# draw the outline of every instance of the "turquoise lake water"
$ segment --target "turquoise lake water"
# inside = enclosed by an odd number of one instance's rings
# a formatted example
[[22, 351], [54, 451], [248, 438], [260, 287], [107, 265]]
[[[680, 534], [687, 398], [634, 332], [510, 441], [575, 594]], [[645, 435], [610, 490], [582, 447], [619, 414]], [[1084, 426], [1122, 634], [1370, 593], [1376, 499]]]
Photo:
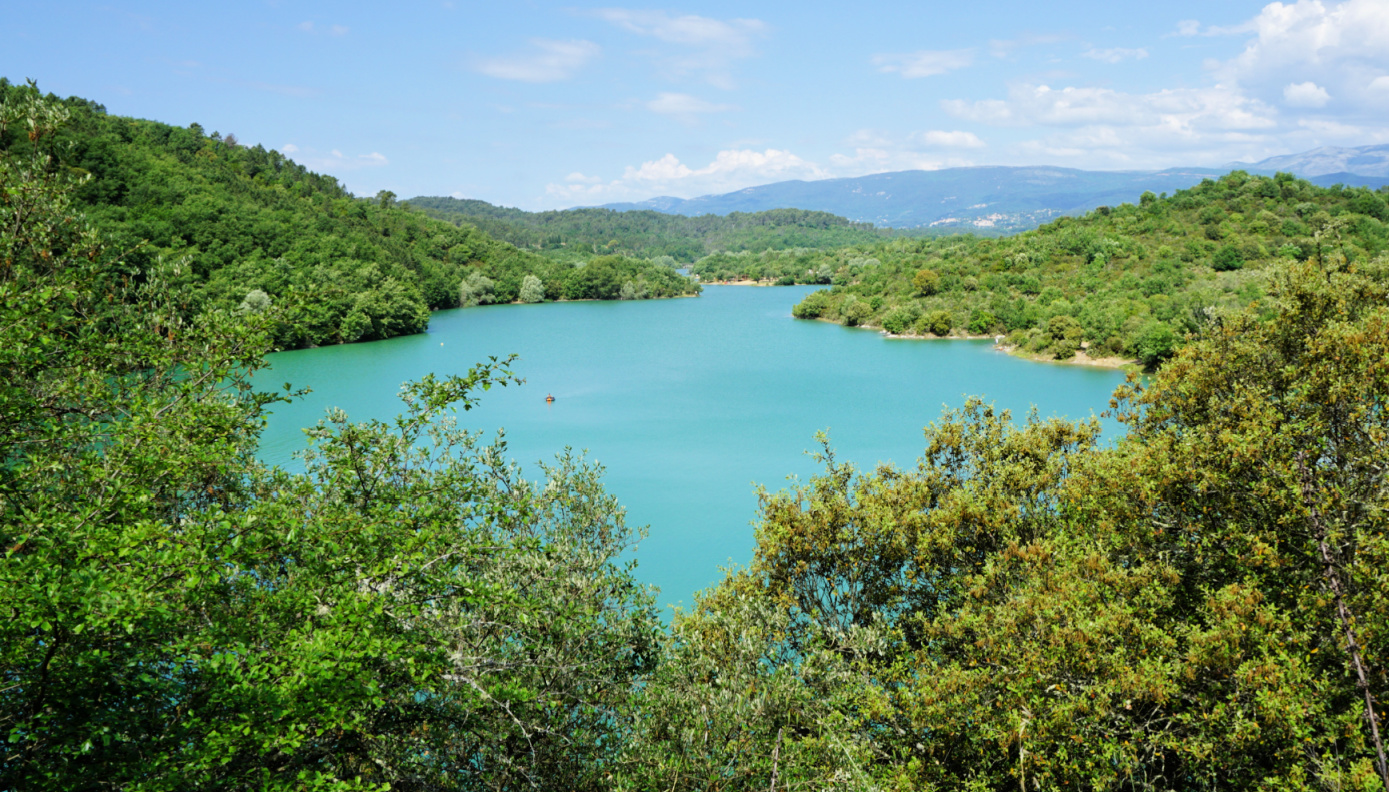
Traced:
[[605, 485], [627, 507], [629, 523], [649, 525], [649, 535], [637, 552], [639, 577], [661, 588], [660, 604], [691, 603], [693, 593], [720, 580], [720, 567], [751, 559], [756, 483], [780, 490], [790, 474], [806, 479], [818, 471], [810, 457], [816, 431], [827, 430], [839, 458], [869, 469], [881, 461], [911, 467], [922, 450], [922, 429], [969, 395], [980, 395], [1021, 417], [1034, 405], [1043, 416], [1085, 417], [1102, 412], [1124, 375], [1113, 370], [1033, 363], [995, 352], [990, 341], [919, 341], [887, 339], [877, 332], [791, 318], [790, 309], [811, 287], [707, 286], [702, 297], [655, 301], [559, 303], [478, 307], [435, 313], [428, 333], [378, 342], [276, 353], [258, 381], [313, 389], [295, 405], [277, 405], [262, 438], [261, 457], [268, 462], [293, 467], [292, 453], [305, 445], [301, 428], [316, 423], [328, 407], [342, 407], [355, 420], [392, 417], [400, 412], [399, 385], [428, 373], [462, 373], [485, 357], [520, 354], [514, 370], [527, 384], [487, 391], [478, 407], [460, 415], [460, 425], [490, 432], [504, 426], [512, 457], [528, 468], [570, 445], [606, 467]]

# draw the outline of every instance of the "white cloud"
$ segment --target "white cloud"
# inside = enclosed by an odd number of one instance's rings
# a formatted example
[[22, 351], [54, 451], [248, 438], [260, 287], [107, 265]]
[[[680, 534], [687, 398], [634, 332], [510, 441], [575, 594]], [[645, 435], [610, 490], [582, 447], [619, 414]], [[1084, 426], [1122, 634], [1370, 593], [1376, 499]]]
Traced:
[[902, 54], [880, 54], [873, 57], [872, 61], [879, 71], [886, 73], [897, 73], [906, 79], [920, 78], [938, 75], [969, 66], [973, 61], [973, 50], [966, 49], [956, 50], [926, 50]]
[[389, 165], [389, 159], [377, 151], [366, 154], [352, 155], [344, 154], [340, 149], [332, 149], [325, 155], [312, 148], [302, 148], [292, 143], [287, 143], [281, 147], [280, 152], [293, 157], [295, 161], [314, 171], [331, 175], [352, 171]]
[[725, 112], [735, 109], [732, 105], [712, 103], [687, 94], [664, 92], [645, 104], [648, 110], [659, 114], [672, 116], [687, 122], [693, 122], [698, 115], [713, 113]]
[[855, 148], [852, 155], [836, 153], [829, 160], [836, 176], [855, 176], [907, 170], [937, 170], [949, 167], [963, 167], [973, 165], [973, 161], [956, 157], [942, 157], [908, 149], [894, 148], [861, 147]]
[[540, 83], [558, 81], [567, 79], [599, 54], [601, 49], [597, 44], [584, 40], [554, 40], [537, 38], [530, 40], [530, 51], [515, 55], [475, 59], [473, 66], [475, 70], [487, 75], [501, 79]]
[[997, 58], [1006, 58], [1011, 56], [1019, 50], [1029, 47], [1043, 45], [1054, 44], [1065, 40], [1068, 36], [1057, 34], [1026, 34], [1015, 39], [990, 39], [989, 44], [989, 50], [991, 55]]
[[1330, 100], [1330, 96], [1325, 89], [1310, 81], [1299, 83], [1291, 83], [1284, 87], [1282, 94], [1285, 101], [1290, 105], [1295, 107], [1318, 108], [1325, 106]]
[[976, 164], [971, 160], [952, 154], [942, 154], [942, 149], [949, 150], [980, 148], [986, 145], [976, 134], [965, 131], [928, 130], [901, 136], [878, 130], [861, 129], [848, 136], [844, 142], [852, 149], [852, 154], [836, 153], [829, 158], [833, 175], [842, 177], [901, 170], [934, 170], [947, 167], [960, 167]]
[[816, 179], [913, 169], [930, 170], [976, 164], [951, 152], [985, 146], [984, 141], [969, 131], [927, 130], [898, 138], [880, 131], [864, 129], [851, 134], [844, 143], [852, 148], [853, 154], [834, 154], [824, 167], [783, 149], [732, 148], [719, 151], [707, 165], [693, 168], [672, 154], [626, 167], [620, 177], [608, 181], [576, 172], [545, 188], [550, 198], [568, 205], [588, 205], [646, 199], [660, 195], [684, 197], [725, 193], [753, 186], [795, 179]]
[[977, 148], [984, 147], [985, 143], [975, 134], [967, 131], [949, 131], [932, 130], [915, 134], [912, 138], [926, 146], [948, 148]]
[[761, 20], [740, 18], [722, 20], [694, 15], [673, 15], [663, 11], [608, 8], [595, 10], [591, 14], [635, 35], [651, 38], [675, 46], [653, 54], [656, 61], [669, 76], [680, 77], [696, 73], [710, 83], [722, 88], [732, 88], [734, 83], [731, 72], [734, 62], [755, 55], [754, 41], [766, 32], [766, 25]]
[[1285, 93], [1290, 86], [1310, 84], [1326, 93], [1326, 101], [1334, 95], [1339, 112], [1383, 116], [1383, 101], [1368, 89], [1375, 77], [1389, 71], [1389, 4], [1381, 0], [1348, 0], [1331, 6], [1317, 0], [1300, 0], [1291, 4], [1270, 3], [1244, 27], [1253, 35], [1241, 55], [1219, 66], [1215, 73], [1220, 80], [1241, 85], [1247, 92], [1270, 103], [1282, 98], [1299, 107], [1321, 107], [1326, 104], [1313, 89], [1294, 88], [1290, 97]]
[[[1389, 95], [1389, 8], [1387, 0], [1297, 0], [1268, 3], [1249, 19], [1229, 26], [1204, 26], [1196, 20], [1179, 21], [1174, 36], [1239, 37], [1244, 43], [1235, 58], [1207, 61], [1208, 85], [1133, 93], [1092, 84], [1066, 84], [1075, 78], [1059, 74], [1011, 85], [1005, 97], [958, 98], [942, 102], [942, 108], [953, 117], [979, 124], [1037, 130], [1036, 135], [1008, 150], [1022, 158], [1046, 158], [1084, 167], [1150, 167], [1184, 163], [1216, 165], [1326, 145], [1363, 145], [1389, 138], [1389, 119], [1384, 112]], [[1082, 56], [1110, 63], [1146, 56], [1146, 49], [1095, 49], [1084, 51]]]
[[1359, 126], [1343, 124], [1338, 122], [1319, 119], [1300, 119], [1297, 125], [1315, 134], [1322, 140], [1330, 140], [1351, 141], [1358, 145], [1363, 145], [1366, 141], [1376, 137], [1383, 139], [1383, 131], [1377, 136], [1371, 131]]
[[659, 195], [673, 195], [684, 197], [726, 192], [776, 181], [826, 178], [830, 173], [788, 151], [768, 148], [762, 151], [747, 149], [729, 149], [718, 152], [709, 164], [700, 168], [691, 168], [669, 153], [658, 159], [627, 167], [621, 177], [604, 183], [586, 176], [584, 181], [566, 179], [566, 183], [552, 183], [546, 187], [547, 195], [570, 204], [592, 204], [628, 200], [640, 200]]
[[1177, 30], [1175, 35], [1187, 37], [1200, 35], [1201, 26], [1198, 20], [1180, 20], [1177, 25]]
[[1167, 89], [1145, 94], [1131, 94], [1109, 89], [1068, 87], [1059, 89], [1041, 86], [1017, 86], [1010, 94], [1009, 110], [1011, 122], [1052, 126], [1084, 126], [1100, 124], [1123, 126], [1154, 127], [1185, 131], [1270, 129], [1276, 126], [1275, 111], [1268, 105], [1242, 95], [1237, 89], [1219, 85], [1208, 88], [1188, 89]]
[[1141, 48], [1132, 49], [1122, 48], [1116, 48], [1100, 49], [1092, 48], [1082, 53], [1083, 57], [1115, 64], [1127, 59], [1141, 60], [1149, 56], [1147, 49]]
[[736, 19], [725, 21], [692, 15], [674, 16], [662, 11], [643, 11], [615, 8], [597, 9], [593, 14], [630, 32], [645, 36], [653, 36], [666, 42], [699, 46], [712, 46], [738, 48], [750, 47], [752, 37], [765, 31], [765, 23], [755, 19]]

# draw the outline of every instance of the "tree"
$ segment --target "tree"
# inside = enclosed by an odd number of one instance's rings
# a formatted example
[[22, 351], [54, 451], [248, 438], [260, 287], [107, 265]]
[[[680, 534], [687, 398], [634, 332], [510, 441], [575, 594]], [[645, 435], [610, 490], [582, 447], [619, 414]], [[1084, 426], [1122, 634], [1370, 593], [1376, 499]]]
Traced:
[[542, 281], [536, 276], [528, 273], [523, 280], [519, 295], [520, 301], [526, 303], [536, 303], [543, 302], [545, 298], [545, 290]]
[[952, 326], [953, 318], [948, 311], [937, 309], [926, 313], [921, 318], [919, 323], [922, 331], [941, 337], [949, 336]]
[[204, 311], [186, 322], [173, 264], [133, 281], [71, 206], [72, 180], [48, 150], [66, 113], [33, 92], [3, 108], [0, 136], [19, 126], [34, 144], [27, 158], [0, 157], [0, 596], [6, 610], [0, 634], [0, 789], [263, 789], [520, 789], [555, 783], [574, 789], [600, 789], [620, 739], [632, 728], [625, 705], [634, 678], [652, 662], [657, 625], [650, 593], [634, 581], [628, 555], [635, 536], [592, 468], [567, 452], [533, 484], [505, 459], [505, 446], [457, 429], [448, 413], [471, 407], [477, 392], [515, 381], [503, 360], [479, 365], [463, 376], [424, 379], [403, 389], [407, 413], [392, 423], [353, 424], [338, 412], [314, 430], [303, 474], [260, 467], [254, 456], [264, 407], [288, 394], [255, 392], [249, 385], [285, 309]]
[[917, 293], [924, 296], [928, 296], [936, 294], [939, 290], [940, 286], [940, 276], [934, 269], [922, 269], [917, 271], [912, 280], [912, 284]]
[[471, 307], [494, 302], [494, 294], [495, 282], [475, 270], [470, 272], [460, 285], [459, 296], [459, 307]]

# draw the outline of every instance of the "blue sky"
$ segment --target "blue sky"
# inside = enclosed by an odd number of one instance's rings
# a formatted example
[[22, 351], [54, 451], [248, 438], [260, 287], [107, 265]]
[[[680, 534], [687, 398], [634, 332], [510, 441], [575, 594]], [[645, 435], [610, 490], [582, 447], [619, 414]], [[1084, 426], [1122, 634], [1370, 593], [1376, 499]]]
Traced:
[[1327, 145], [1355, 146], [1389, 142], [1389, 0], [1278, 3], [1236, 2], [863, 2], [829, 7], [788, 1], [614, 6], [540, 2], [481, 3], [458, 0], [380, 4], [294, 2], [59, 2], [21, 4], [6, 11], [0, 77], [37, 80], [45, 91], [94, 99], [114, 113], [215, 130], [283, 151], [314, 169], [335, 175], [357, 194], [452, 195], [533, 209], [724, 192], [763, 183], [959, 165], [1055, 165], [1095, 169], [1141, 169], [1250, 161]]

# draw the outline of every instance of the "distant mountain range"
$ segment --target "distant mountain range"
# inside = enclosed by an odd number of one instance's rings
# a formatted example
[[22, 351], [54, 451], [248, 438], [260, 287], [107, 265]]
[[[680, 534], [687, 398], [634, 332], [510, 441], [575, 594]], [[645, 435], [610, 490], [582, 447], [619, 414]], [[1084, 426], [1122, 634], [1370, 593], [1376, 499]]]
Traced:
[[935, 228], [952, 231], [1011, 232], [1029, 229], [1058, 216], [1083, 213], [1103, 205], [1136, 202], [1143, 192], [1176, 192], [1237, 168], [1259, 173], [1290, 172], [1322, 186], [1336, 184], [1377, 187], [1389, 184], [1389, 145], [1354, 148], [1321, 148], [1300, 154], [1275, 157], [1255, 163], [1232, 163], [1228, 168], [1176, 168], [1157, 171], [1093, 171], [1052, 167], [970, 167], [925, 171], [903, 171], [859, 177], [808, 181], [794, 180], [748, 188], [731, 193], [687, 199], [660, 197], [636, 203], [614, 203], [601, 207], [616, 210], [649, 210], [689, 216], [788, 208], [824, 211], [856, 221], [897, 228]]
[[1379, 184], [1389, 180], [1389, 144], [1354, 148], [1324, 147], [1297, 154], [1272, 157], [1253, 164], [1231, 163], [1228, 169], [1240, 169], [1263, 172], [1278, 171], [1289, 172], [1310, 180], [1315, 177], [1322, 184], [1322, 177], [1357, 177], [1375, 179]]

